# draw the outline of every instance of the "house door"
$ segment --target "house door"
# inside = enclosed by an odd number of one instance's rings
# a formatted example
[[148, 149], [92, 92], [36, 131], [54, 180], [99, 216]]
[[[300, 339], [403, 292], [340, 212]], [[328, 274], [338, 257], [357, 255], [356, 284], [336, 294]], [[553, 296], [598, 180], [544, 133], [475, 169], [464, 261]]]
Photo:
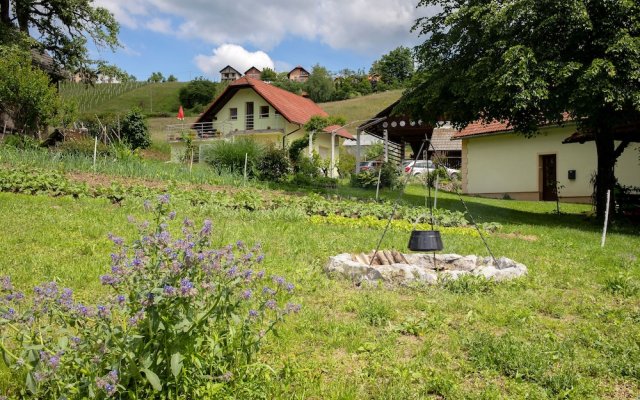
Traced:
[[247, 102], [246, 105], [246, 120], [245, 129], [248, 130], [253, 130], [254, 128], [254, 103], [252, 102]]
[[541, 177], [541, 200], [546, 201], [553, 201], [557, 200], [557, 177], [556, 172], [557, 166], [555, 154], [540, 155]]

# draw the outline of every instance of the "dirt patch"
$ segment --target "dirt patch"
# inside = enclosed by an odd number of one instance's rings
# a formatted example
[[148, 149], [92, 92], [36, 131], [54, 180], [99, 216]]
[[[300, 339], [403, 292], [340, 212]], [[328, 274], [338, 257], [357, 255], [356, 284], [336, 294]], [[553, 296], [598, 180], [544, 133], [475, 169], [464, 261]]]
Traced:
[[517, 232], [514, 232], [510, 233], [497, 233], [493, 235], [503, 238], [510, 239], [518, 239], [533, 242], [537, 241], [539, 239], [538, 236], [534, 235], [525, 235]]

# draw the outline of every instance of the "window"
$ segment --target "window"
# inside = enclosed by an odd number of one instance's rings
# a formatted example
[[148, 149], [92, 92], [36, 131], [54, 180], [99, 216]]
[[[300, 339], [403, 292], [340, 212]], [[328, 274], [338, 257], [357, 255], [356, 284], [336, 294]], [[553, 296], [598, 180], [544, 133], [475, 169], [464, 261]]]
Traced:
[[230, 120], [237, 120], [238, 118], [237, 108], [231, 108], [229, 109], [230, 113]]
[[269, 116], [269, 106], [261, 106], [260, 109], [260, 118], [268, 118]]

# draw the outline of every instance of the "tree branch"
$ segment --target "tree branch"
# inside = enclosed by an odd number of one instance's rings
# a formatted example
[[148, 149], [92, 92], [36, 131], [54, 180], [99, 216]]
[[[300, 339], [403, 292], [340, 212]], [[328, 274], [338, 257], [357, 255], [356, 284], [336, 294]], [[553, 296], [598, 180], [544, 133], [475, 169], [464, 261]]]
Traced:
[[617, 160], [619, 156], [623, 153], [626, 148], [630, 143], [630, 141], [628, 140], [624, 140], [618, 145], [613, 154], [614, 161], [615, 160]]

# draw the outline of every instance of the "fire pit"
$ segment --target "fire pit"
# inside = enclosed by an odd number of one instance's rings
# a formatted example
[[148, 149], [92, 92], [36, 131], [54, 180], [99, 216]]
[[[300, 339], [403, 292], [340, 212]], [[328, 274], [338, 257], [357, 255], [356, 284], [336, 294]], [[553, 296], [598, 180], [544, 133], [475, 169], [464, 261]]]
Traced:
[[477, 276], [498, 282], [518, 278], [527, 274], [527, 267], [503, 256], [494, 261], [492, 257], [482, 257], [474, 255], [440, 254], [435, 255], [422, 253], [404, 254], [395, 251], [381, 250], [373, 256], [375, 252], [354, 254], [345, 253], [330, 257], [324, 269], [328, 274], [342, 276], [358, 282], [367, 281], [371, 282], [380, 281], [387, 283], [406, 284], [414, 281], [434, 284], [443, 279], [457, 279], [461, 276], [466, 275]]

